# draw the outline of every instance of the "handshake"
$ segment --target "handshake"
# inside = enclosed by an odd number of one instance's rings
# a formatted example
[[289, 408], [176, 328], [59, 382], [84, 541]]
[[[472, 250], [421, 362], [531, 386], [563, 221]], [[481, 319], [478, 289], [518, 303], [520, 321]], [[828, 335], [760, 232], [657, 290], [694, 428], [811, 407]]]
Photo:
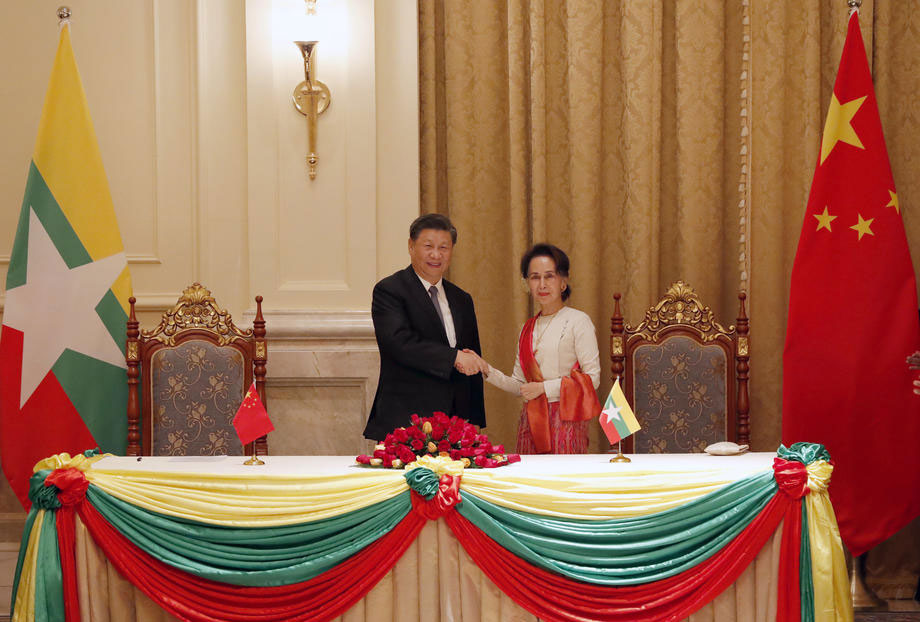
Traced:
[[490, 365], [473, 351], [469, 349], [463, 349], [457, 353], [457, 355], [454, 366], [458, 371], [468, 376], [474, 375], [480, 373], [487, 378], [489, 371]]

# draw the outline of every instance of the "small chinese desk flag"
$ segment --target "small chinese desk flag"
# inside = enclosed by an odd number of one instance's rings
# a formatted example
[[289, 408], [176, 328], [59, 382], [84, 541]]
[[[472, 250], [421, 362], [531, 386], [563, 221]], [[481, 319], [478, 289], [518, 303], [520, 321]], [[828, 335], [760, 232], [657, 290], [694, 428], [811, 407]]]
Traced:
[[599, 420], [602, 428], [611, 444], [616, 443], [638, 431], [641, 427], [628, 403], [617, 378], [606, 400], [600, 415]]
[[246, 394], [232, 422], [242, 444], [246, 445], [274, 430], [274, 427], [260, 398], [254, 381]]

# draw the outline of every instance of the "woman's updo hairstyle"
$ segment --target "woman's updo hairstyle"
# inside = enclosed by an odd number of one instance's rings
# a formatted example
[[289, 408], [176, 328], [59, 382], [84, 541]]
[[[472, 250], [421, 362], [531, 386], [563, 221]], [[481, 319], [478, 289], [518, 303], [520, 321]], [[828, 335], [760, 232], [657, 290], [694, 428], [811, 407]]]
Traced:
[[[555, 270], [558, 275], [569, 278], [569, 259], [564, 251], [554, 245], [546, 243], [537, 243], [524, 254], [521, 260], [520, 269], [522, 278], [527, 279], [530, 262], [536, 257], [544, 256], [552, 259], [555, 265]], [[567, 300], [571, 294], [571, 285], [567, 285], [561, 296], [563, 301]]]

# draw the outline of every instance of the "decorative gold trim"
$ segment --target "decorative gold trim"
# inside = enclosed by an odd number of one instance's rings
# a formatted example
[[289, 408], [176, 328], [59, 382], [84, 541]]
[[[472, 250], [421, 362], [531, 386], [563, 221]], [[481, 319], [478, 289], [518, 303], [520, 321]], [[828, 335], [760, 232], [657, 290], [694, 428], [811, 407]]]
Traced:
[[752, 44], [752, 32], [750, 12], [750, 0], [742, 0], [741, 7], [742, 29], [742, 51], [740, 81], [740, 154], [739, 207], [739, 290], [750, 291], [751, 258], [751, 182], [750, 172], [752, 143], [750, 115], [752, 100], [751, 60]]
[[256, 358], [261, 359], [266, 359], [266, 343], [261, 341], [255, 343], [255, 354]]
[[623, 348], [623, 342], [622, 337], [618, 336], [614, 336], [612, 339], [612, 350], [614, 355], [622, 355], [624, 351]]
[[205, 330], [214, 334], [221, 346], [240, 338], [252, 338], [253, 329], [242, 331], [235, 326], [229, 313], [217, 306], [209, 290], [198, 283], [194, 283], [185, 289], [174, 307], [163, 316], [159, 325], [151, 331], [142, 330], [143, 338], [157, 340], [169, 346], [174, 346], [176, 334], [183, 330], [194, 329]]
[[743, 336], [738, 338], [738, 356], [748, 356], [748, 338]]
[[127, 359], [131, 361], [135, 361], [139, 360], [138, 348], [138, 344], [136, 341], [127, 342]]
[[715, 321], [710, 307], [704, 306], [695, 291], [683, 281], [677, 281], [671, 285], [665, 295], [655, 306], [648, 309], [642, 322], [635, 328], [626, 325], [625, 330], [629, 335], [639, 335], [650, 342], [657, 342], [659, 330], [676, 325], [689, 326], [699, 331], [703, 342], [713, 341], [720, 336], [731, 336], [735, 331], [733, 324], [727, 329]]

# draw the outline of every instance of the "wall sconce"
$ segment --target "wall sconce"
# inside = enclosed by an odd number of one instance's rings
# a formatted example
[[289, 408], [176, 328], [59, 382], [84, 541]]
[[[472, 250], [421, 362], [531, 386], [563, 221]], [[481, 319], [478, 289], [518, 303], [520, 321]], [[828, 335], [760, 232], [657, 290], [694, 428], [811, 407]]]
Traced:
[[315, 60], [317, 41], [294, 41], [303, 55], [305, 79], [296, 86], [292, 95], [293, 105], [302, 114], [306, 116], [308, 144], [308, 154], [306, 158], [310, 180], [315, 179], [318, 156], [316, 149], [318, 115], [323, 113], [328, 107], [331, 101], [331, 94], [327, 85], [316, 79], [316, 73]]

